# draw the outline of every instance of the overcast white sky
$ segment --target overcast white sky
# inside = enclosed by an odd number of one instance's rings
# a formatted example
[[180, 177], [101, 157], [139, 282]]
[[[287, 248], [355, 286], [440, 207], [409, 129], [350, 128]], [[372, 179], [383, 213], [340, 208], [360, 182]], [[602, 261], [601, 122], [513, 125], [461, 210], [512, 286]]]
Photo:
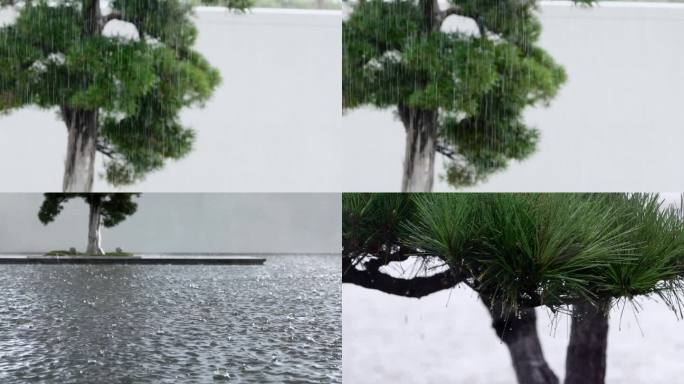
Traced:
[[[108, 250], [118, 247], [137, 252], [251, 252], [295, 253], [339, 252], [341, 248], [341, 200], [339, 194], [143, 194], [138, 199], [138, 212], [116, 227], [103, 230], [103, 247]], [[87, 206], [80, 198], [69, 202], [59, 217], [46, 227], [38, 221], [37, 213], [43, 199], [43, 194], [0, 194], [0, 252], [43, 252], [48, 250], [75, 247], [83, 250], [86, 244], [88, 215]]]

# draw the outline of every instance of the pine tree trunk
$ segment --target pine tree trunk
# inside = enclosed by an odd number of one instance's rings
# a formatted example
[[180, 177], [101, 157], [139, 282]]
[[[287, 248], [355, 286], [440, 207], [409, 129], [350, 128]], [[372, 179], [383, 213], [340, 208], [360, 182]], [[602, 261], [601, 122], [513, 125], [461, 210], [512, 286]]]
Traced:
[[[402, 192], [431, 192], [433, 187], [435, 158], [437, 142], [438, 116], [438, 110], [423, 110], [398, 104], [398, 112], [406, 131], [406, 142], [402, 188]], [[438, 21], [439, 6], [437, 0], [419, 0], [418, 5], [421, 10], [423, 20], [422, 25], [424, 32], [432, 33], [440, 29], [440, 25]], [[418, 82], [417, 87], [422, 86]]]
[[[99, 114], [97, 110], [89, 110], [73, 109], [62, 105], [61, 110], [62, 116], [67, 126], [68, 134], [67, 151], [63, 182], [63, 192], [91, 192], [94, 178], [94, 166], [96, 155], [96, 144], [99, 132]], [[82, 13], [84, 21], [84, 33], [87, 37], [100, 35], [103, 27], [103, 22], [100, 4], [100, 0], [82, 0]], [[85, 80], [81, 87], [87, 88], [89, 81]]]
[[588, 303], [581, 303], [574, 306], [570, 338], [566, 359], [566, 373], [565, 384], [601, 384], [605, 383], [606, 359], [608, 332], [608, 314], [607, 305], [595, 306]]
[[437, 110], [421, 110], [403, 106], [399, 106], [399, 115], [403, 123], [406, 130], [406, 142], [403, 179], [402, 184], [402, 192], [428, 192], [432, 191], [434, 175], [434, 167], [436, 150], [437, 132]]
[[82, 8], [83, 16], [85, 23], [85, 31], [87, 35], [91, 36], [100, 34], [103, 26], [101, 9], [100, 4], [100, 0], [82, 0]]
[[419, 0], [419, 7], [422, 11], [423, 21], [422, 25], [425, 32], [430, 33], [437, 31], [441, 25], [438, 14], [440, 10], [438, 0]]
[[509, 350], [516, 375], [519, 384], [559, 384], [558, 379], [545, 360], [536, 328], [536, 314], [534, 308], [523, 309], [519, 314], [503, 311], [500, 303], [492, 305], [483, 297], [483, 301], [489, 310], [492, 317], [492, 325], [498, 337], [505, 343]]
[[63, 118], [67, 126], [68, 132], [67, 153], [66, 157], [63, 184], [63, 192], [91, 192], [92, 190], [94, 175], [94, 167], [96, 155], [96, 143], [99, 132], [98, 111], [79, 110], [63, 107], [62, 112]]
[[100, 233], [101, 225], [101, 202], [99, 198], [93, 198], [90, 202], [89, 226], [88, 231], [88, 242], [86, 254], [91, 255], [103, 255], [104, 253], [101, 247], [101, 237]]

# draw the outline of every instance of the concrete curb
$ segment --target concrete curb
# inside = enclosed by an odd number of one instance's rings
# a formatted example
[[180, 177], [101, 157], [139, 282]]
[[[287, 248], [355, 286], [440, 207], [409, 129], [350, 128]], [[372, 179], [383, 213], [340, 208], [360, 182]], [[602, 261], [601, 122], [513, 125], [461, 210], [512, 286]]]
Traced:
[[51, 256], [13, 255], [11, 256], [0, 256], [0, 264], [187, 264], [240, 265], [263, 265], [266, 259], [257, 257], [245, 256], [197, 256], [193, 257], [179, 256], [146, 255], [136, 256]]

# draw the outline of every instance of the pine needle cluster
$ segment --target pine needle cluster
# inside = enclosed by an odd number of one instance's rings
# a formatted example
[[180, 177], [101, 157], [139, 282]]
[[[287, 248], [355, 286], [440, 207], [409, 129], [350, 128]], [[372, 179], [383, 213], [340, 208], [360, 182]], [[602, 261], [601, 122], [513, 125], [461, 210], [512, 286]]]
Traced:
[[343, 255], [362, 265], [362, 259], [382, 260], [383, 264], [405, 260], [407, 255], [423, 258], [439, 258], [466, 284], [481, 294], [514, 310], [543, 305], [555, 310], [580, 302], [604, 303], [646, 295], [657, 294], [671, 307], [681, 313], [679, 298], [684, 270], [684, 219], [681, 208], [665, 206], [658, 194], [344, 194], [343, 199]]

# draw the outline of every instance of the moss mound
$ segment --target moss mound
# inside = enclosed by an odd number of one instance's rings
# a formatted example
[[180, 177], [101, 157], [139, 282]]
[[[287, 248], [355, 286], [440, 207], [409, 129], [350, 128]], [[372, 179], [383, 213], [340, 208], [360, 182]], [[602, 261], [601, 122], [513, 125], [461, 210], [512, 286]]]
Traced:
[[[92, 256], [85, 253], [80, 252], [72, 250], [54, 250], [44, 254], [44, 256]], [[126, 252], [120, 251], [113, 251], [111, 252], [105, 252], [104, 256], [133, 256], [133, 253]]]

